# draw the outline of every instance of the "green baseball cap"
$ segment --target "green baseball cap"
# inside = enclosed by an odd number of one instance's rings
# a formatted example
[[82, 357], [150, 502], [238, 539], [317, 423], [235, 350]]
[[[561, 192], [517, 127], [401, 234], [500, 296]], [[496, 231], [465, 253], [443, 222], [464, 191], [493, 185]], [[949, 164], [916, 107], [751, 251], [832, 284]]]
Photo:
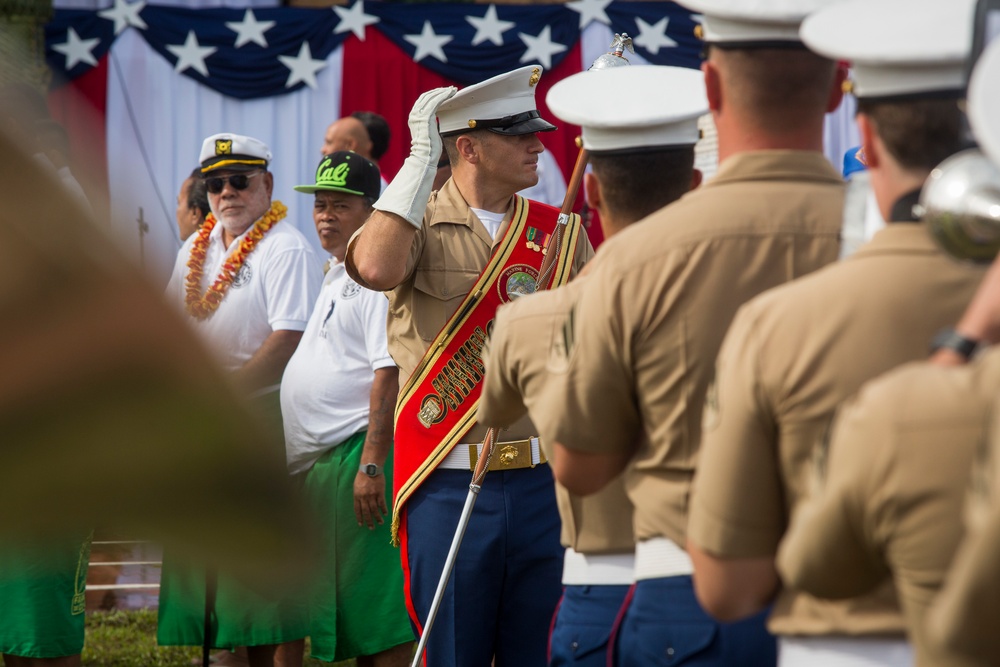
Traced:
[[294, 190], [312, 195], [318, 191], [337, 191], [377, 199], [381, 189], [380, 172], [376, 165], [353, 151], [337, 151], [322, 158], [316, 171], [315, 184], [294, 186]]

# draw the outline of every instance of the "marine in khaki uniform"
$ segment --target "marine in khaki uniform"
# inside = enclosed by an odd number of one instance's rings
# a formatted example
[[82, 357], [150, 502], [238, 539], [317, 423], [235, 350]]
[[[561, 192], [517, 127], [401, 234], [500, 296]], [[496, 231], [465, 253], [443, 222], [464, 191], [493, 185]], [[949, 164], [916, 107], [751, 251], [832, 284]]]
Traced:
[[827, 451], [819, 454], [820, 488], [798, 511], [777, 557], [781, 575], [788, 585], [831, 600], [852, 597], [872, 591], [890, 577], [894, 581], [914, 646], [917, 666], [967, 664], [936, 652], [927, 640], [925, 614], [945, 579], [963, 533], [962, 506], [969, 483], [972, 462], [987, 433], [990, 411], [1000, 388], [1000, 351], [990, 351], [973, 365], [945, 369], [922, 362], [909, 364], [869, 383], [839, 413]]
[[821, 154], [823, 115], [841, 102], [841, 84], [834, 62], [805, 50], [798, 37], [798, 24], [817, 3], [787, 2], [756, 3], [692, 1], [684, 5], [703, 14], [709, 57], [703, 67], [707, 96], [719, 134], [720, 169], [713, 180], [610, 240], [591, 273], [566, 333], [570, 345], [569, 362], [546, 409], [563, 414], [554, 430], [554, 474], [572, 493], [594, 493], [624, 469], [625, 487], [634, 506], [637, 584], [621, 626], [617, 649], [618, 665], [721, 664], [774, 664], [775, 642], [765, 631], [763, 615], [734, 625], [720, 625], [702, 611], [693, 595], [691, 562], [684, 551], [689, 493], [698, 455], [702, 406], [724, 333], [739, 306], [764, 290], [818, 269], [838, 258], [843, 196], [842, 179]]
[[[991, 423], [987, 437], [977, 450], [968, 487], [962, 518], [948, 517], [952, 524], [942, 538], [952, 540], [937, 546], [949, 550], [958, 547], [946, 576], [944, 584], [922, 622], [922, 629], [933, 655], [937, 656], [941, 664], [973, 665], [980, 667], [995, 665], [1000, 651], [1000, 636], [997, 632], [997, 621], [1000, 617], [1000, 494], [1000, 402], [992, 405]], [[997, 351], [990, 351], [981, 362], [996, 363]], [[959, 542], [962, 526], [966, 536]]]
[[[923, 622], [923, 629], [936, 654], [949, 663], [983, 666], [995, 665], [1000, 651], [1000, 635], [996, 630], [1000, 612], [1000, 464], [1000, 404], [993, 402], [989, 434], [977, 450], [963, 514], [966, 535], [953, 560], [944, 585]], [[970, 123], [980, 147], [995, 165], [1000, 165], [1000, 90], [995, 86], [1000, 77], [1000, 42], [994, 41], [977, 62], [970, 82], [968, 103]], [[971, 330], [991, 341], [996, 340], [994, 328], [988, 324], [1000, 322], [1000, 292], [997, 279], [1000, 274], [1000, 260], [994, 260], [988, 276], [959, 326], [977, 322], [983, 327]], [[992, 363], [997, 351], [990, 350], [973, 364]], [[960, 359], [969, 355], [966, 347], [951, 354]]]
[[[838, 660], [837, 664], [910, 664], [912, 657], [904, 636], [905, 625], [889, 581], [873, 594], [832, 605], [790, 588], [780, 589], [772, 561], [788, 522], [806, 496], [810, 454], [824, 436], [839, 404], [869, 379], [908, 361], [925, 358], [934, 333], [957, 320], [982, 278], [983, 270], [956, 261], [939, 248], [912, 212], [921, 185], [934, 166], [962, 148], [962, 115], [954, 96], [962, 87], [961, 69], [970, 44], [969, 1], [943, 6], [931, 0], [905, 3], [913, 11], [902, 11], [900, 0], [853, 1], [822, 10], [806, 19], [801, 33], [806, 44], [826, 56], [853, 60], [859, 126], [881, 215], [892, 222], [851, 257], [804, 278], [766, 292], [742, 307], [730, 328], [717, 361], [715, 384], [704, 413], [702, 446], [688, 524], [688, 549], [694, 561], [698, 599], [716, 617], [728, 621], [758, 612], [777, 595], [768, 628], [781, 637], [781, 664], [815, 665], [820, 660]], [[952, 67], [953, 77], [928, 78], [923, 66]], [[891, 48], [897, 61], [888, 68], [870, 48]], [[928, 44], [914, 27], [929, 22], [938, 38]], [[863, 25], [854, 25], [856, 16], [864, 14]]]
[[[583, 147], [589, 151], [593, 171], [583, 178], [589, 204], [598, 210], [605, 238], [677, 199], [700, 181], [701, 173], [694, 169], [694, 145], [699, 137], [697, 118], [708, 111], [701, 73], [679, 67], [625, 67], [580, 73], [554, 85], [547, 97], [547, 106], [560, 120], [582, 126]], [[549, 664], [605, 667], [608, 640], [616, 617], [634, 577], [634, 539], [632, 529], [632, 507], [620, 476], [598, 494], [583, 499], [555, 486], [562, 527], [561, 542], [566, 548], [562, 582], [565, 590], [551, 631]], [[546, 454], [550, 422], [561, 414], [536, 410], [547, 391], [552, 369], [565, 364], [565, 354], [550, 355], [550, 350], [565, 350], [563, 322], [586, 281], [585, 273], [564, 287], [517, 299], [499, 310], [488, 348], [483, 394], [477, 417], [482, 423], [498, 427], [512, 423], [528, 412], [536, 425]]]
[[[486, 429], [474, 422], [483, 372], [480, 354], [498, 305], [533, 289], [547, 244], [555, 230], [558, 210], [514, 195], [537, 182], [538, 155], [544, 150], [536, 132], [555, 129], [536, 111], [534, 92], [543, 70], [530, 65], [461, 90], [447, 88], [428, 91], [417, 100], [410, 115], [411, 155], [375, 205], [375, 211], [350, 244], [346, 263], [349, 274], [361, 284], [389, 292], [388, 349], [400, 370], [401, 390], [396, 412], [393, 531], [399, 537], [411, 621], [422, 632], [468, 490], [473, 460]], [[525, 417], [499, 436], [499, 449], [517, 456], [496, 458], [511, 465], [487, 474], [427, 645], [426, 664], [510, 667], [544, 665], [549, 625], [561, 591], [562, 550], [551, 472], [539, 448], [536, 430]], [[563, 281], [594, 252], [587, 240], [569, 233], [552, 267]], [[430, 192], [443, 148], [452, 166], [452, 176], [437, 193]]]

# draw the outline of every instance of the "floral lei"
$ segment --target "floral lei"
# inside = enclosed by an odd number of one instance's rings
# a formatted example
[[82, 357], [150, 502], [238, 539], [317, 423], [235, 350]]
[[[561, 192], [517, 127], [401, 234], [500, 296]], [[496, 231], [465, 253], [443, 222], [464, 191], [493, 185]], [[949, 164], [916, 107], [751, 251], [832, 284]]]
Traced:
[[189, 272], [186, 281], [186, 310], [196, 320], [205, 320], [215, 312], [226, 295], [237, 274], [244, 264], [246, 259], [269, 230], [287, 215], [287, 208], [279, 201], [275, 200], [266, 214], [256, 222], [253, 228], [240, 243], [238, 248], [226, 259], [216, 280], [202, 296], [200, 289], [210, 234], [218, 221], [212, 213], [207, 216], [192, 246], [188, 263]]

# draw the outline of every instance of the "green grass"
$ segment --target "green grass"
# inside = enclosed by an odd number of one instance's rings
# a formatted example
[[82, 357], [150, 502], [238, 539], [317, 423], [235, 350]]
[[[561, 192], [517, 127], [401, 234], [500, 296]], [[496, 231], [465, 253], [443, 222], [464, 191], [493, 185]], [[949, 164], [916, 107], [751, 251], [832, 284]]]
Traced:
[[[201, 649], [192, 647], [161, 647], [156, 644], [156, 632], [157, 614], [155, 610], [93, 612], [86, 616], [86, 638], [82, 658], [83, 667], [191, 667], [191, 661], [201, 657]], [[305, 667], [331, 667], [331, 663], [324, 663], [306, 658]], [[336, 663], [336, 667], [353, 667], [356, 663], [352, 660]]]

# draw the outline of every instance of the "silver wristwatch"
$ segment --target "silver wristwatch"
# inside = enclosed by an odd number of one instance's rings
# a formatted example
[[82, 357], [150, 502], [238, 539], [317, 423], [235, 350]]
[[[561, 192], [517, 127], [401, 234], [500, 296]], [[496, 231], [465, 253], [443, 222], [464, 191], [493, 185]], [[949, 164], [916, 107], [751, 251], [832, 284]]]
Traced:
[[359, 465], [359, 472], [373, 478], [378, 476], [382, 473], [378, 465], [374, 463], [363, 463]]

